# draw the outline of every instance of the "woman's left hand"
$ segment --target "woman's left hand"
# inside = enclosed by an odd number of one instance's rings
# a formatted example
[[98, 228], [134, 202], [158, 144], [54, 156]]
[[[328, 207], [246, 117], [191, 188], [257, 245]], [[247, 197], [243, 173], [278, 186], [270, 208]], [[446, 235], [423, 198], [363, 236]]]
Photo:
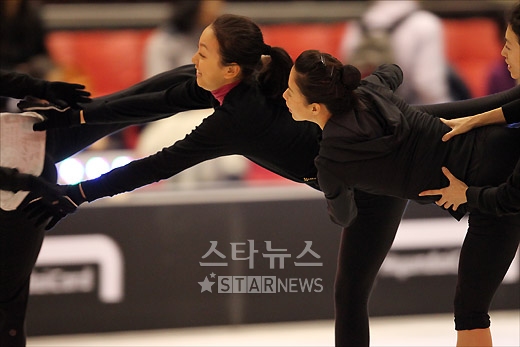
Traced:
[[468, 187], [465, 183], [461, 181], [451, 174], [451, 173], [446, 167], [442, 167], [442, 171], [448, 179], [450, 183], [448, 187], [432, 190], [427, 190], [420, 193], [419, 192], [419, 196], [441, 195], [441, 197], [436, 203], [437, 205], [445, 208], [446, 209], [452, 208], [454, 211], [457, 210], [459, 206], [467, 202], [466, 193]]

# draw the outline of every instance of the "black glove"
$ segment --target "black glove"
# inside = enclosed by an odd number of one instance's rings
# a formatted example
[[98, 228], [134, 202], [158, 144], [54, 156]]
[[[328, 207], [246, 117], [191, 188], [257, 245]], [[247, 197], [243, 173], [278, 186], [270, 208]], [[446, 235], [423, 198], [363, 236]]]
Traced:
[[41, 196], [31, 201], [22, 209], [28, 219], [33, 221], [34, 224], [37, 228], [46, 222], [45, 230], [50, 230], [63, 218], [70, 214], [75, 212], [79, 205], [86, 201], [83, 197], [80, 191], [79, 185], [67, 185], [63, 186], [57, 185], [55, 187], [60, 193], [56, 200], [49, 196]]
[[15, 193], [21, 190], [29, 191], [29, 187], [30, 185], [29, 180], [30, 175], [21, 174], [16, 168], [0, 167], [0, 190], [10, 191]]
[[22, 191], [29, 191], [50, 201], [55, 200], [62, 195], [60, 190], [56, 189], [57, 185], [51, 183], [39, 177], [24, 173], [20, 173], [17, 169], [0, 167], [0, 189], [3, 190], [15, 192]]
[[45, 89], [42, 98], [59, 106], [63, 108], [69, 106], [78, 110], [81, 107], [77, 103], [88, 103], [92, 101], [90, 97], [90, 92], [86, 91], [84, 85], [78, 84], [74, 84], [63, 82], [46, 82]]
[[56, 105], [48, 103], [42, 103], [41, 100], [30, 97], [26, 97], [17, 104], [18, 108], [23, 111], [30, 111], [38, 113], [45, 117], [45, 121], [33, 124], [33, 131], [41, 131], [56, 128], [60, 128], [78, 126], [80, 125], [80, 111], [70, 108], [71, 107], [61, 108]]

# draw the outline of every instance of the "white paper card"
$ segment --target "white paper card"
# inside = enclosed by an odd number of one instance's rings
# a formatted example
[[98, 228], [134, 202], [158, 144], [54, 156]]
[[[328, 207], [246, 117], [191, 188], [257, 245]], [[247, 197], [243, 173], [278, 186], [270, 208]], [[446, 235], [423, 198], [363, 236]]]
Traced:
[[[0, 166], [12, 168], [16, 168], [21, 172], [39, 176], [43, 171], [45, 156], [45, 149], [46, 131], [33, 131], [32, 127], [34, 123], [44, 120], [42, 116], [34, 112], [25, 112], [23, 113], [0, 113]], [[15, 210], [23, 200], [27, 196], [28, 192], [20, 191], [16, 193], [0, 190], [0, 209], [7, 211]]]

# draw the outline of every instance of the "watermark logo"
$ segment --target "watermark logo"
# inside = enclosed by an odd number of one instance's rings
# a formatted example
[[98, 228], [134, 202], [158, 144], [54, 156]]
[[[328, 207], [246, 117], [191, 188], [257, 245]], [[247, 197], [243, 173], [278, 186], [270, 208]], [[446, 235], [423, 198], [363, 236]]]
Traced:
[[[265, 247], [262, 253], [255, 247], [255, 240], [247, 240], [247, 242], [229, 242], [229, 248], [231, 256], [227, 256], [216, 247], [223, 249], [228, 247], [219, 247], [218, 241], [210, 241], [210, 246], [208, 250], [201, 258], [199, 265], [203, 267], [226, 267], [233, 261], [247, 261], [249, 270], [254, 270], [255, 262], [258, 258], [269, 263], [269, 270], [285, 269], [287, 264], [291, 263], [296, 267], [322, 267], [321, 256], [312, 249], [312, 241], [304, 241], [303, 250], [294, 256], [285, 248], [274, 248], [271, 241], [264, 241]], [[204, 280], [197, 283], [201, 286], [201, 293], [207, 292], [224, 294], [229, 293], [260, 293], [264, 294], [279, 293], [293, 293], [314, 292], [318, 293], [323, 291], [322, 278], [309, 278], [270, 276], [217, 276], [216, 272], [211, 272], [209, 276], [205, 276]], [[215, 261], [209, 261], [210, 255]]]

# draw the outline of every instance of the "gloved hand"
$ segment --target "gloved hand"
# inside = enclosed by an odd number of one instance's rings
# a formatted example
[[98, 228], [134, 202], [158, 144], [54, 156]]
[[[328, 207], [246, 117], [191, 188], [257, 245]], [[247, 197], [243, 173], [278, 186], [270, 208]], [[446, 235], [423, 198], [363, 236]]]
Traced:
[[42, 98], [59, 106], [62, 108], [69, 106], [75, 109], [79, 109], [81, 107], [77, 103], [88, 103], [92, 101], [90, 97], [90, 92], [86, 91], [84, 85], [62, 82], [46, 82], [45, 89]]
[[46, 222], [45, 230], [50, 230], [63, 218], [70, 214], [75, 212], [79, 205], [87, 200], [83, 197], [80, 190], [79, 185], [56, 185], [55, 188], [60, 192], [58, 197], [56, 198], [49, 196], [41, 196], [29, 202], [23, 209], [28, 219], [33, 221], [34, 224], [37, 228]]
[[22, 191], [29, 191], [43, 197], [47, 200], [52, 201], [63, 195], [56, 185], [36, 176], [30, 174], [20, 173], [16, 168], [10, 168], [0, 167], [0, 189], [3, 190], [15, 192]]
[[40, 131], [56, 128], [71, 127], [80, 125], [80, 111], [70, 108], [71, 107], [61, 108], [56, 105], [48, 103], [43, 103], [40, 99], [36, 99], [31, 97], [26, 97], [17, 104], [18, 108], [23, 111], [33, 111], [45, 117], [44, 121], [33, 124], [33, 130]]

